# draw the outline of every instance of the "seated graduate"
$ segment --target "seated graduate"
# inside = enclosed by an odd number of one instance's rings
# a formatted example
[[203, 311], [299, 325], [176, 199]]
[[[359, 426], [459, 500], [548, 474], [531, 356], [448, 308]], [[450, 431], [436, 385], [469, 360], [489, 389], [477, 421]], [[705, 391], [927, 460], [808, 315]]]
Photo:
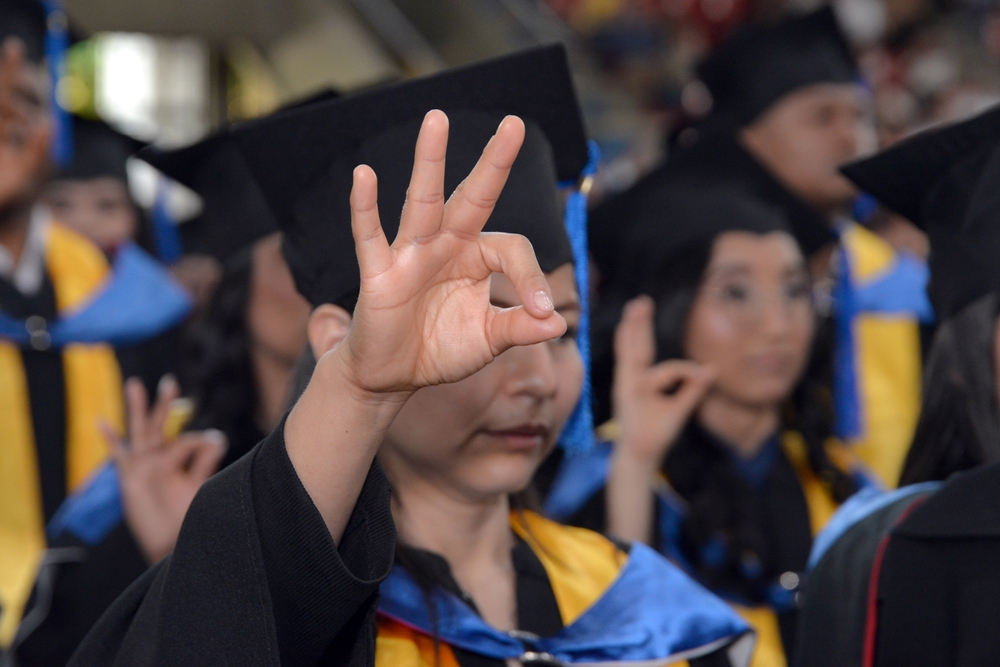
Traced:
[[[1000, 504], [1000, 452], [996, 438], [997, 390], [996, 381], [997, 301], [1000, 288], [1000, 218], [996, 193], [1000, 184], [1000, 109], [995, 108], [969, 121], [912, 137], [870, 159], [844, 167], [844, 173], [890, 208], [927, 231], [931, 245], [929, 297], [943, 320], [933, 344], [925, 378], [924, 409], [904, 476], [918, 482], [891, 494], [860, 496], [844, 506], [817, 542], [802, 614], [803, 652], [800, 665], [994, 665], [1000, 658], [1000, 641], [990, 627], [998, 612], [1000, 529], [996, 509]], [[932, 481], [963, 469], [943, 484]]]
[[545, 504], [550, 515], [623, 538], [646, 541], [734, 606], [756, 628], [759, 638], [753, 665], [785, 665], [795, 646], [796, 592], [814, 538], [839, 505], [860, 487], [876, 483], [846, 448], [832, 438], [828, 407], [804, 371], [812, 348], [816, 317], [811, 302], [811, 284], [803, 256], [784, 215], [735, 186], [705, 185], [694, 179], [652, 177], [638, 189], [604, 205], [628, 210], [619, 227], [648, 294], [627, 304], [615, 341], [614, 421], [601, 430], [611, 440], [587, 455], [563, 459]]
[[[85, 571], [97, 562], [80, 563], [81, 550], [59, 550], [60, 535], [54, 522], [72, 496], [86, 488], [108, 463], [110, 450], [98, 424], [103, 420], [116, 429], [124, 428], [121, 370], [112, 346], [140, 341], [171, 327], [186, 316], [191, 301], [156, 262], [136, 249], [121, 249], [111, 267], [96, 245], [58, 222], [38, 199], [51, 168], [54, 120], [42, 62], [47, 34], [66, 26], [65, 15], [47, 16], [40, 2], [25, 0], [0, 6], [0, 37], [4, 44], [0, 60], [0, 159], [3, 163], [0, 190], [0, 653], [0, 660], [7, 660], [46, 612], [48, 599], [32, 593], [36, 582], [51, 581], [52, 571], [72, 560]], [[33, 664], [30, 659], [18, 657], [22, 664]], [[43, 659], [39, 664], [57, 664]]]
[[[834, 397], [835, 432], [887, 486], [895, 487], [918, 416], [921, 357], [919, 324], [933, 317], [924, 293], [928, 267], [919, 259], [897, 251], [875, 233], [852, 220], [852, 208], [859, 191], [837, 171], [840, 165], [860, 157], [874, 134], [860, 73], [831, 7], [803, 15], [787, 15], [777, 21], [753, 21], [737, 29], [698, 67], [698, 77], [710, 93], [713, 108], [704, 123], [685, 133], [662, 170], [694, 172], [714, 183], [743, 183], [752, 194], [787, 213], [817, 285], [817, 310], [821, 316], [814, 374]], [[604, 262], [629, 267], [628, 256]], [[594, 244], [596, 255], [612, 244]]]
[[[753, 642], [747, 627], [728, 607], [645, 546], [622, 547], [594, 533], [559, 526], [511, 504], [557, 439], [581, 392], [584, 366], [570, 327], [581, 319], [572, 252], [564, 226], [556, 179], [575, 179], [587, 163], [587, 148], [563, 49], [548, 47], [409, 83], [399, 84], [246, 126], [238, 134], [249, 163], [285, 232], [283, 248], [299, 287], [317, 307], [309, 324], [310, 343], [319, 360], [312, 379], [286, 420], [251, 453], [206, 483], [191, 507], [175, 552], [126, 592], [78, 651], [72, 664], [480, 665], [585, 663], [742, 664]], [[394, 560], [395, 520], [404, 546]], [[275, 171], [275, 158], [286, 153], [297, 157]], [[393, 495], [379, 465], [373, 463], [377, 450], [391, 481]], [[503, 115], [507, 110], [524, 112], [527, 122]]]
[[[173, 550], [185, 514], [200, 485], [216, 471], [249, 451], [279, 420], [285, 409], [291, 366], [306, 340], [305, 329], [311, 307], [297, 291], [281, 254], [278, 228], [225, 130], [193, 146], [168, 153], [148, 151], [142, 155], [169, 176], [194, 187], [206, 202], [201, 223], [202, 242], [220, 258], [233, 259], [211, 308], [190, 325], [199, 343], [187, 365], [197, 369], [190, 386], [197, 401], [193, 414], [188, 403], [178, 401], [180, 390], [175, 376], [155, 375], [156, 401], [150, 406], [149, 376], [126, 382], [128, 444], [112, 428], [107, 432], [115, 462], [72, 496], [50, 526], [54, 547], [77, 556], [49, 573], [36, 585], [34, 611], [19, 631], [17, 649], [19, 665], [63, 665], [104, 610], [145, 570]], [[76, 122], [74, 163], [60, 172], [63, 181], [50, 190], [48, 200], [55, 210], [89, 218], [90, 201], [115, 192], [127, 198], [125, 160], [137, 146], [104, 125]], [[156, 357], [156, 349], [133, 347], [118, 351], [119, 358]], [[135, 366], [121, 361], [124, 373]]]
[[183, 390], [193, 401], [193, 413], [185, 428], [195, 430], [216, 429], [225, 434], [228, 446], [224, 467], [248, 452], [278, 424], [286, 409], [292, 369], [306, 342], [306, 327], [311, 307], [297, 291], [288, 267], [280, 251], [281, 239], [277, 224], [253, 179], [228, 128], [191, 146], [171, 151], [146, 150], [139, 156], [169, 177], [196, 191], [204, 202], [196, 236], [199, 249], [216, 258], [222, 266], [222, 277], [208, 306], [199, 313], [185, 331], [180, 379]]

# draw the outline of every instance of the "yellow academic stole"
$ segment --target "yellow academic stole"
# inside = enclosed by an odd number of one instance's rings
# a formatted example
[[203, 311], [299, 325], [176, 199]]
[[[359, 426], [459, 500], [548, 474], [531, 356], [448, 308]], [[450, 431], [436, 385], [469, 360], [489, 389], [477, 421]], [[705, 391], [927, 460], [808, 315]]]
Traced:
[[[12, 642], [46, 545], [44, 519], [27, 382], [19, 348], [9, 343], [0, 341], [0, 606], [0, 648]], [[113, 348], [107, 345], [72, 344], [65, 347], [62, 353], [66, 388], [66, 452], [67, 494], [84, 481], [107, 459], [110, 451], [97, 425], [101, 419], [120, 431], [124, 424], [121, 374]], [[60, 314], [84, 305], [103, 284], [109, 273], [108, 263], [98, 249], [79, 235], [57, 224], [50, 224], [46, 238], [46, 266], [54, 288]]]

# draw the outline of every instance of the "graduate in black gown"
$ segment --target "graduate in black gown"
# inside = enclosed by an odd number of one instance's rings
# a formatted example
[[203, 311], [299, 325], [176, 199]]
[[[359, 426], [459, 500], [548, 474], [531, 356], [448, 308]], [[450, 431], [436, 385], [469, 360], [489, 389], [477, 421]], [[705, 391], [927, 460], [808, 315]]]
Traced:
[[191, 188], [201, 196], [204, 208], [198, 221], [197, 240], [200, 249], [219, 260], [223, 275], [209, 304], [187, 328], [184, 338], [184, 363], [179, 377], [185, 392], [194, 402], [193, 413], [185, 427], [192, 430], [217, 429], [226, 435], [228, 450], [223, 467], [243, 456], [275, 427], [285, 411], [292, 366], [306, 342], [306, 324], [310, 310], [308, 302], [296, 291], [290, 272], [280, 251], [281, 239], [277, 224], [245, 164], [230, 130], [224, 129], [191, 146], [173, 151], [146, 150], [141, 157], [171, 178]]
[[699, 178], [659, 173], [605, 206], [626, 208], [617, 215], [638, 285], [645, 296], [627, 304], [615, 338], [616, 373], [613, 389], [613, 420], [601, 430], [608, 441], [589, 454], [564, 459], [549, 491], [546, 509], [557, 518], [629, 539], [646, 541], [732, 604], [757, 629], [759, 640], [754, 665], [783, 665], [794, 650], [797, 612], [794, 596], [814, 538], [839, 504], [858, 489], [875, 482], [845, 447], [831, 438], [830, 412], [814, 382], [803, 374], [813, 345], [816, 317], [811, 302], [811, 285], [804, 258], [785, 216], [737, 187], [703, 183]]
[[[51, 616], [54, 573], [66, 565], [79, 574], [67, 599], [91, 616], [75, 628], [77, 642], [102, 609], [103, 582], [114, 580], [131, 566], [84, 557], [87, 548], [64, 549], [61, 519], [74, 498], [86, 491], [108, 466], [110, 450], [101, 423], [113, 430], [124, 428], [122, 376], [113, 346], [146, 340], [183, 320], [191, 306], [188, 298], [159, 264], [134, 247], [122, 248], [111, 267], [99, 248], [53, 218], [38, 199], [53, 165], [49, 150], [65, 147], [44, 81], [43, 52], [54, 58], [57, 49], [44, 48], [65, 38], [66, 15], [31, 0], [4, 4], [0, 11], [0, 36], [4, 41], [0, 81], [0, 128], [3, 184], [0, 188], [0, 657], [16, 657], [24, 664], [57, 664], [68, 657], [75, 644], [67, 633], [55, 633], [35, 645], [43, 650], [28, 657], [28, 638]], [[104, 524], [90, 523], [83, 539], [93, 545], [105, 538]]]
[[[285, 232], [284, 249], [299, 288], [316, 306], [309, 324], [310, 346], [319, 359], [310, 383], [284, 422], [254, 451], [208, 482], [193, 504], [174, 554], [129, 590], [79, 649], [73, 664], [475, 665], [588, 663], [741, 664], [748, 657], [746, 627], [726, 606], [643, 545], [617, 545], [594, 533], [561, 527], [511, 503], [552, 445], [579, 399], [584, 367], [571, 328], [581, 319], [571, 244], [564, 227], [556, 179], [577, 176], [587, 162], [587, 149], [562, 47], [548, 47], [319, 106], [239, 130], [244, 152]], [[278, 173], [272, 167], [285, 150], [298, 158]], [[377, 450], [393, 486], [392, 501], [382, 468], [373, 462]], [[394, 519], [404, 546], [394, 558]], [[519, 110], [528, 120], [503, 116]]]
[[[970, 373], [963, 360], [980, 367], [972, 378], [995, 366], [997, 331], [996, 299], [1000, 286], [1000, 220], [997, 197], [1000, 180], [1000, 110], [995, 108], [967, 122], [912, 137], [870, 159], [845, 167], [845, 173], [886, 205], [925, 229], [931, 242], [930, 296], [943, 321], [931, 350], [925, 389], [925, 411], [907, 464], [916, 479], [932, 479], [968, 468], [945, 481], [915, 484], [888, 495], [857, 498], [836, 517], [811, 558], [813, 568], [805, 598], [802, 633], [811, 638], [799, 663], [805, 665], [986, 665], [1000, 661], [1000, 643], [993, 628], [1000, 592], [1000, 471], [997, 441], [975, 425], [988, 423], [997, 410], [997, 384], [978, 380], [967, 386]], [[967, 347], [958, 356], [955, 345]], [[984, 395], [969, 394], [978, 387]], [[965, 342], [951, 340], [961, 334]]]

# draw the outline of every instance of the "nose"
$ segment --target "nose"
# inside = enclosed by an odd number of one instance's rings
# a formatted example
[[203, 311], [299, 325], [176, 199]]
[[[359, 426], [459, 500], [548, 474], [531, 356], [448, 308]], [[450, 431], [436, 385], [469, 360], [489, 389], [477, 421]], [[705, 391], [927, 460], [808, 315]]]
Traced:
[[526, 395], [537, 400], [550, 399], [555, 395], [558, 384], [558, 375], [553, 351], [547, 342], [534, 345], [511, 348], [493, 363], [502, 359], [505, 367], [507, 382], [507, 389], [511, 395]]
[[759, 318], [759, 330], [770, 338], [780, 338], [786, 336], [791, 326], [792, 308], [781, 296], [764, 299]]

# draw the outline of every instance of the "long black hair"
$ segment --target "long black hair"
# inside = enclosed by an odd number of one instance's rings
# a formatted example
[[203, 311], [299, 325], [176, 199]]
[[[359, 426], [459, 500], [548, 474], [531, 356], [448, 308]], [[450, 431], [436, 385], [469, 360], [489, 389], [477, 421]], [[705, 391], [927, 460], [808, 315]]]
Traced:
[[195, 413], [189, 425], [191, 429], [215, 428], [224, 432], [229, 440], [229, 450], [222, 465], [226, 465], [244, 454], [263, 437], [256, 420], [258, 398], [250, 354], [250, 335], [247, 323], [247, 305], [249, 300], [252, 269], [252, 246], [244, 249], [228, 260], [224, 266], [222, 278], [208, 307], [190, 324], [185, 336], [186, 360], [182, 377], [185, 386], [195, 402]]
[[[781, 575], [770, 562], [774, 556], [757, 501], [750, 485], [734, 467], [731, 456], [691, 420], [665, 461], [665, 472], [676, 490], [690, 505], [681, 532], [681, 548], [701, 580], [710, 586], [727, 588], [756, 603], [765, 601], [767, 577], [753, 572]], [[704, 237], [694, 241], [664, 260], [644, 290], [657, 302], [655, 323], [658, 360], [686, 358], [685, 341], [689, 316], [702, 284], [717, 237]], [[783, 409], [783, 429], [799, 432], [805, 443], [810, 467], [837, 502], [841, 502], [857, 490], [854, 480], [830, 460], [825, 445], [833, 430], [832, 407], [828, 392], [814, 369], [818, 367], [817, 357], [825, 358], [822, 347], [814, 342], [809, 368], [797, 384]], [[723, 556], [714, 546], [725, 546]], [[717, 557], [705, 558], [705, 553], [714, 553]]]
[[912, 445], [906, 460], [900, 481], [901, 485], [933, 480], [943, 480], [953, 473], [1000, 460], [1000, 409], [998, 405], [995, 348], [995, 340], [1000, 309], [1000, 293], [991, 293], [975, 301], [942, 323], [935, 334], [924, 371], [922, 408]]

